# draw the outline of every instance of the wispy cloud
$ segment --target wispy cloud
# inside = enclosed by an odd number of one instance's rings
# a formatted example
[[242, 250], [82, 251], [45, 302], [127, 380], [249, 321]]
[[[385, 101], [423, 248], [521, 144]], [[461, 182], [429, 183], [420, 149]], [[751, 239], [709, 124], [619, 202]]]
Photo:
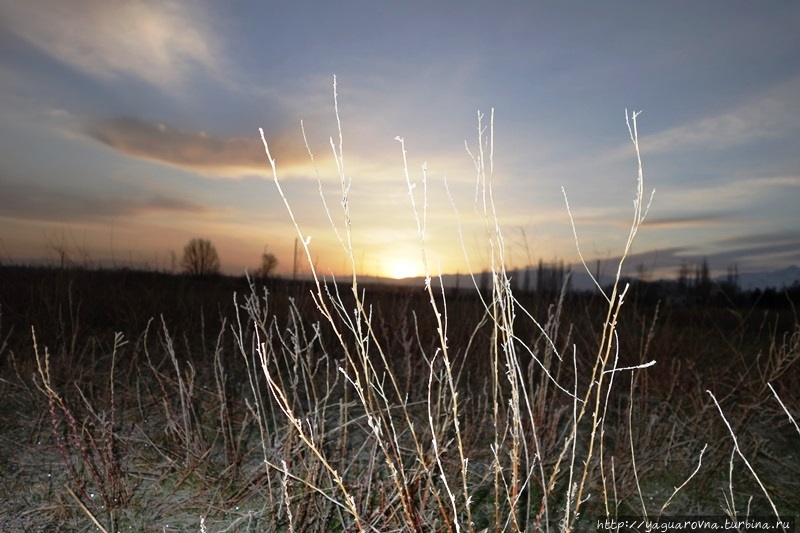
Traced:
[[[794, 77], [763, 92], [724, 113], [702, 117], [652, 135], [644, 135], [640, 137], [640, 147], [643, 154], [649, 155], [708, 150], [721, 150], [742, 146], [761, 140], [779, 138], [794, 129], [800, 127], [800, 102], [796, 95], [800, 93], [800, 77]], [[610, 153], [611, 159], [621, 159], [630, 157], [630, 145], [627, 143]]]
[[23, 184], [0, 181], [0, 185], [7, 192], [0, 197], [0, 216], [18, 219], [68, 223], [90, 222], [109, 218], [150, 215], [156, 213], [208, 214], [212, 210], [204, 206], [157, 192], [135, 191], [116, 195], [92, 194], [84, 195], [73, 191], [60, 189], [50, 186], [40, 186], [30, 183]]
[[140, 80], [164, 90], [172, 91], [180, 87], [194, 69], [201, 67], [207, 72], [217, 72], [220, 61], [209, 25], [197, 3], [185, 4], [170, 1], [108, 2], [101, 0], [84, 0], [65, 2], [58, 0], [41, 0], [36, 2], [2, 2], [0, 22], [5, 31], [10, 32], [51, 57], [87, 75], [105, 81], [128, 77]]
[[651, 217], [646, 219], [644, 225], [646, 226], [664, 228], [691, 227], [695, 227], [721, 224], [730, 218], [731, 213], [719, 212], [718, 213], [702, 214], [691, 214], [668, 217], [656, 218]]
[[748, 247], [752, 246], [775, 245], [784, 245], [789, 244], [796, 245], [800, 253], [800, 236], [797, 232], [783, 231], [777, 232], [755, 233], [721, 239], [715, 242], [722, 245], [729, 246], [744, 246]]
[[[775, 198], [787, 194], [796, 194], [792, 189], [800, 186], [800, 176], [788, 176], [779, 176], [749, 177], [729, 180], [714, 185], [686, 187], [679, 189], [668, 189], [659, 193], [659, 200], [671, 206], [680, 206], [695, 205], [707, 210], [712, 208], [716, 210], [725, 209], [727, 213], [734, 215], [734, 209], [739, 209], [745, 206], [752, 205], [755, 200]], [[718, 216], [713, 213], [709, 216]]]
[[[269, 168], [263, 145], [255, 133], [250, 137], [214, 137], [202, 131], [188, 131], [162, 124], [156, 124], [132, 117], [119, 117], [110, 119], [97, 119], [89, 121], [84, 127], [84, 133], [89, 137], [108, 146], [125, 155], [159, 162], [182, 168], [225, 177], [234, 177], [265, 173]], [[268, 139], [271, 152], [283, 168], [290, 168], [299, 164], [308, 165], [309, 158], [300, 134], [278, 135]]]
[[715, 253], [709, 254], [709, 260], [718, 267], [725, 265], [737, 264], [745, 267], [745, 271], [775, 267], [775, 264], [792, 264], [797, 265], [800, 261], [800, 236], [787, 237], [779, 234], [774, 235], [766, 234], [757, 235], [752, 245], [734, 246]]
[[[800, 236], [780, 232], [776, 233], [761, 233], [716, 241], [712, 247], [680, 246], [666, 247], [629, 255], [626, 259], [624, 272], [632, 274], [642, 265], [645, 269], [653, 271], [656, 278], [674, 278], [679, 267], [684, 264], [694, 265], [706, 260], [711, 267], [714, 275], [723, 274], [729, 266], [737, 265], [740, 272], [749, 272], [772, 269], [776, 265], [800, 263]], [[619, 255], [602, 259], [603, 270], [607, 273], [613, 270], [620, 260]]]
[[679, 151], [713, 149], [724, 149], [744, 145], [751, 142], [780, 136], [793, 126], [797, 126], [798, 101], [796, 96], [800, 91], [800, 77], [796, 77], [769, 90], [748, 102], [720, 115], [703, 118], [642, 139], [642, 149], [647, 153], [669, 153]]
[[800, 176], [776, 176], [774, 177], [768, 177], [758, 178], [750, 181], [754, 187], [800, 187]]

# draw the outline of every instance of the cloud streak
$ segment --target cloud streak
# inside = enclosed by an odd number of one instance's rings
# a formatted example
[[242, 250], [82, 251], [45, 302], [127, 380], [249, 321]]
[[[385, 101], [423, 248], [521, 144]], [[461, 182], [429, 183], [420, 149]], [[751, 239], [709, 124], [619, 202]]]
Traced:
[[[761, 93], [742, 104], [720, 114], [703, 117], [657, 133], [640, 137], [640, 150], [646, 155], [683, 153], [707, 150], [723, 150], [747, 145], [755, 142], [782, 137], [788, 132], [800, 127], [800, 102], [795, 96], [800, 93], [800, 77], [794, 77]], [[630, 157], [630, 145], [626, 144], [613, 151], [610, 155], [612, 160], [622, 159]]]
[[104, 81], [115, 81], [121, 78], [134, 78], [166, 91], [174, 91], [181, 87], [198, 67], [208, 72], [216, 72], [221, 61], [204, 15], [193, 2], [191, 9], [176, 2], [107, 2], [103, 0], [83, 0], [68, 2], [56, 0], [43, 0], [35, 2], [3, 2], [0, 9], [3, 28], [48, 56], [89, 76]]
[[798, 108], [796, 96], [800, 91], [800, 78], [795, 78], [771, 89], [757, 98], [723, 114], [705, 118], [646, 137], [642, 141], [642, 150], [646, 153], [669, 153], [681, 151], [712, 149], [725, 149], [745, 145], [751, 142], [777, 137], [795, 125]]
[[159, 193], [149, 193], [109, 195], [82, 195], [72, 191], [56, 189], [32, 184], [6, 183], [0, 182], [7, 193], [0, 197], [0, 216], [18, 219], [58, 222], [90, 222], [108, 218], [125, 217], [137, 217], [158, 213], [199, 214], [208, 214], [212, 210], [201, 205]]
[[663, 228], [690, 227], [696, 227], [712, 225], [718, 225], [723, 223], [731, 217], [731, 213], [720, 212], [720, 213], [703, 214], [695, 215], [682, 215], [670, 217], [654, 218], [647, 217], [643, 226]]
[[[741, 273], [773, 268], [785, 264], [797, 264], [800, 260], [800, 236], [783, 232], [770, 233], [766, 232], [716, 241], [716, 250], [691, 246], [672, 246], [629, 255], [626, 259], [624, 271], [632, 275], [641, 265], [654, 272], [655, 278], [674, 278], [678, 268], [684, 264], [693, 265], [707, 260], [713, 271], [713, 275], [723, 274], [727, 268], [736, 265]], [[604, 272], [609, 273], [620, 261], [619, 255], [601, 260]], [[573, 268], [581, 269], [580, 265], [573, 264]], [[594, 266], [590, 260], [590, 267]]]
[[755, 201], [770, 202], [791, 194], [797, 194], [792, 189], [800, 187], [800, 176], [788, 176], [753, 177], [731, 180], [712, 185], [687, 187], [659, 192], [659, 200], [671, 206], [682, 206], [693, 205], [705, 206], [707, 211], [709, 206], [714, 206], [717, 212], [708, 214], [712, 219], [717, 218], [723, 214], [732, 218], [741, 214], [745, 208], [753, 205]]
[[[109, 119], [96, 119], [88, 121], [83, 128], [83, 133], [90, 138], [128, 156], [162, 163], [181, 168], [224, 177], [239, 177], [247, 175], [263, 174], [270, 169], [262, 144], [255, 131], [251, 137], [216, 137], [201, 131], [188, 131], [162, 124], [156, 124], [132, 117], [118, 117]], [[300, 144], [301, 134], [294, 135], [278, 135], [268, 139], [271, 151], [283, 168], [309, 164], [306, 148]]]

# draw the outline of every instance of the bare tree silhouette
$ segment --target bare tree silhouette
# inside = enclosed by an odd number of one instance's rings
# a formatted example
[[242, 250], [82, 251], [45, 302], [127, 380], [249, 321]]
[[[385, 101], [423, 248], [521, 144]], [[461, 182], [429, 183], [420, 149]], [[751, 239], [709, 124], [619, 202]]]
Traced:
[[185, 271], [191, 275], [202, 276], [214, 275], [219, 273], [220, 265], [220, 260], [216, 249], [208, 239], [194, 238], [184, 248], [182, 264]]
[[266, 252], [266, 248], [264, 252], [261, 256], [261, 263], [257, 271], [257, 275], [261, 278], [268, 278], [273, 272], [278, 264], [278, 259], [274, 254]]

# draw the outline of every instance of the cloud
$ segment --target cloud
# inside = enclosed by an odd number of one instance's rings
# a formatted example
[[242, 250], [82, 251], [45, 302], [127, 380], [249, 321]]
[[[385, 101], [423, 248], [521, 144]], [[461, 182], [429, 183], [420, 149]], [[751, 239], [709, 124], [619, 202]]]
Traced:
[[[741, 213], [744, 209], [751, 210], [756, 201], [768, 202], [797, 193], [789, 189], [800, 187], [800, 176], [779, 176], [745, 177], [738, 179], [725, 180], [724, 182], [704, 186], [700, 185], [685, 186], [679, 189], [662, 189], [658, 194], [661, 205], [678, 206], [686, 207], [692, 205], [699, 206], [704, 209], [715, 208], [719, 214], [720, 209], [729, 216], [734, 217]], [[722, 215], [711, 213], [709, 217], [717, 217]]]
[[[695, 265], [706, 259], [716, 275], [724, 272], [730, 266], [737, 265], [740, 272], [751, 272], [774, 269], [776, 265], [787, 264], [800, 264], [800, 236], [783, 232], [744, 235], [728, 239], [715, 241], [706, 247], [692, 246], [672, 246], [629, 255], [626, 259], [624, 271], [631, 274], [641, 265], [653, 271], [656, 278], [674, 278], [678, 268], [683, 264]], [[619, 256], [600, 259], [604, 266], [602, 270], [608, 274], [614, 270], [619, 261]], [[590, 268], [594, 268], [594, 259], [587, 262]], [[574, 264], [573, 268], [581, 268]]]
[[205, 17], [196, 3], [184, 4], [168, 1], [140, 1], [108, 2], [104, 0], [84, 0], [65, 2], [58, 0], [41, 0], [34, 2], [2, 2], [0, 25], [45, 54], [89, 76], [105, 81], [127, 78], [138, 79], [163, 90], [173, 91], [181, 87], [195, 68], [200, 67], [211, 72], [217, 71], [220, 63], [213, 36]]
[[740, 238], [741, 246], [736, 246], [734, 241], [732, 246], [716, 253], [709, 254], [709, 259], [718, 267], [728, 264], [737, 264], [745, 266], [745, 270], [752, 271], [758, 269], [772, 270], [776, 264], [800, 264], [800, 235], [786, 235], [782, 233], [770, 234], [762, 234], [745, 236]]
[[[126, 155], [159, 162], [186, 169], [228, 177], [235, 177], [269, 172], [269, 165], [263, 145], [256, 132], [249, 138], [239, 137], [224, 138], [212, 136], [202, 131], [186, 131], [162, 124], [154, 124], [134, 117], [118, 117], [110, 119], [97, 119], [89, 121], [84, 127], [85, 135]], [[271, 138], [267, 135], [271, 153], [281, 167], [285, 169], [299, 164], [308, 165], [309, 159], [306, 149], [302, 144], [302, 136], [299, 131], [293, 135], [279, 135]]]
[[774, 177], [769, 177], [757, 178], [751, 181], [752, 186], [761, 188], [762, 187], [800, 187], [800, 176], [776, 176]]
[[62, 222], [88, 222], [106, 218], [149, 215], [155, 213], [203, 214], [209, 212], [209, 208], [190, 202], [159, 193], [138, 191], [107, 195], [98, 194], [84, 195], [69, 190], [59, 190], [49, 185], [44, 186], [28, 183], [23, 184], [0, 181], [1, 188], [7, 192], [0, 197], [0, 216], [19, 219]]
[[682, 215], [670, 217], [653, 218], [649, 217], [645, 220], [644, 225], [646, 226], [664, 228], [687, 227], [696, 227], [714, 225], [718, 225], [731, 218], [731, 213], [725, 213], [721, 212], [717, 213], [694, 215]]
[[797, 250], [800, 250], [800, 233], [789, 231], [780, 231], [778, 232], [756, 233], [736, 236], [722, 239], [715, 241], [716, 243], [727, 246], [741, 246], [750, 247], [759, 246], [786, 245], [790, 244], [796, 246]]
[[[800, 77], [794, 77], [765, 91], [748, 101], [721, 114], [700, 118], [655, 134], [640, 136], [640, 148], [643, 154], [672, 154], [681, 152], [711, 150], [722, 150], [746, 145], [760, 140], [779, 138], [799, 126], [800, 106], [796, 95], [800, 93]], [[630, 144], [627, 143], [611, 153], [611, 159], [629, 158], [631, 153]]]

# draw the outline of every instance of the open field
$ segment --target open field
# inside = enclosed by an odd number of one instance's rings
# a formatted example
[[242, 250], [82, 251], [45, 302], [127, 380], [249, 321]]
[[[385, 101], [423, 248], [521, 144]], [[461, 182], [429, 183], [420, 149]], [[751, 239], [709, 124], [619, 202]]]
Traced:
[[[637, 370], [606, 373], [596, 420], [589, 391], [608, 307], [600, 296], [516, 294], [513, 340], [503, 341], [488, 309], [503, 301], [473, 290], [434, 296], [448, 334], [444, 353], [429, 293], [422, 288], [366, 287], [357, 302], [348, 286], [321, 286], [334, 320], [321, 320], [313, 284], [221, 278], [200, 279], [147, 272], [62, 270], [3, 267], [0, 271], [0, 432], [0, 529], [11, 531], [85, 531], [97, 526], [109, 531], [232, 531], [477, 530], [581, 530], [601, 515], [720, 514], [800, 515], [800, 434], [777, 397], [796, 421], [800, 408], [800, 324], [789, 303], [781, 310], [725, 306], [656, 307], [632, 292], [618, 316], [608, 369], [657, 363]], [[735, 434], [739, 453], [721, 411]]]
[[480, 117], [475, 206], [482, 205], [490, 265], [471, 289], [442, 290], [430, 275], [425, 242], [428, 203], [425, 171], [417, 194], [404, 158], [405, 174], [426, 276], [424, 287], [369, 286], [358, 280], [342, 148], [331, 140], [342, 188], [342, 227], [337, 226], [323, 194], [321, 201], [353, 272], [346, 283], [330, 284], [316, 272], [308, 238], [296, 222], [263, 132], [264, 149], [312, 275], [310, 281], [250, 280], [211, 276], [179, 276], [149, 272], [3, 267], [0, 273], [0, 416], [1, 528], [16, 531], [169, 531], [594, 531], [600, 517], [702, 515], [794, 517], [800, 513], [800, 397], [800, 327], [797, 288], [764, 301], [711, 285], [706, 271], [677, 298], [662, 299], [652, 285], [623, 279], [621, 271], [648, 210], [634, 113], [629, 128], [639, 164], [634, 216], [613, 283], [586, 294], [568, 292], [566, 280], [538, 285], [538, 292], [521, 291], [506, 268], [504, 240], [492, 193], [493, 125], [485, 139]]

